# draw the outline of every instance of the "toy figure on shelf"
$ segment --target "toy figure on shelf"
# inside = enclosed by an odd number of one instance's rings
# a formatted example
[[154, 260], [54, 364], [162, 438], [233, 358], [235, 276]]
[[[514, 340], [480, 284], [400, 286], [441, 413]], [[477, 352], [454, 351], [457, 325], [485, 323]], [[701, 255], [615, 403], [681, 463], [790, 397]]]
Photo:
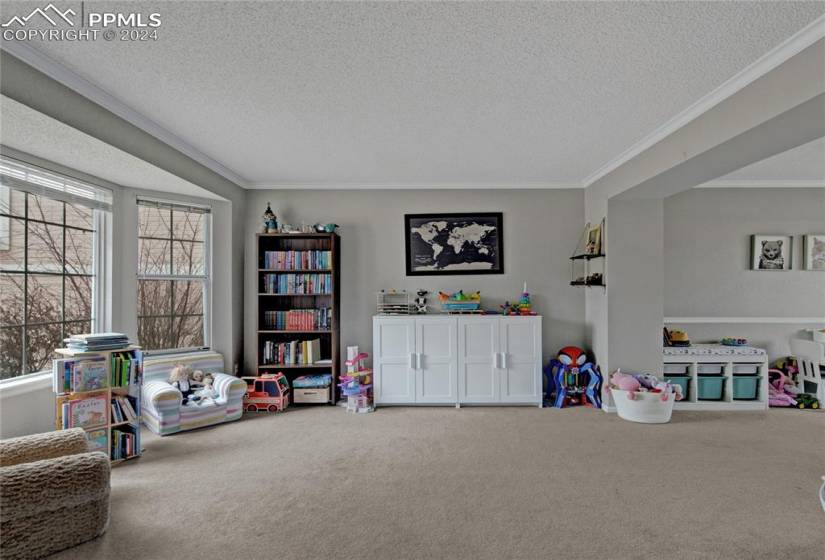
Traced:
[[556, 358], [551, 360], [545, 370], [547, 377], [547, 388], [545, 394], [545, 401], [548, 405], [560, 408], [567, 406], [577, 405], [592, 406], [596, 408], [602, 408], [601, 397], [602, 376], [597, 365], [587, 362], [587, 355], [582, 349], [572, 346], [568, 346], [561, 349]]
[[357, 346], [349, 346], [347, 350], [347, 359], [345, 363], [347, 370], [345, 374], [341, 376], [339, 385], [342, 396], [346, 396], [346, 412], [365, 413], [374, 412], [374, 405], [372, 377], [372, 370], [364, 367], [364, 362], [368, 357], [367, 353], [359, 352]]
[[502, 310], [502, 314], [506, 316], [517, 315], [519, 314], [519, 308], [517, 303], [513, 304], [512, 305], [509, 301], [505, 301], [504, 305], [499, 305]]
[[243, 399], [244, 410], [251, 412], [276, 412], [285, 410], [289, 404], [289, 394], [290, 390], [289, 383], [283, 373], [279, 372], [274, 374], [264, 374], [259, 377], [242, 377], [247, 384], [247, 390]]
[[277, 219], [271, 208], [270, 204], [271, 203], [267, 202], [267, 207], [263, 215], [264, 224], [263, 229], [263, 233], [278, 233], [278, 226]]
[[527, 316], [532, 315], [536, 315], [536, 313], [532, 311], [532, 306], [531, 302], [530, 295], [527, 289], [527, 284], [525, 281], [523, 291], [518, 304], [518, 314]]
[[427, 290], [419, 289], [416, 293], [414, 300], [415, 309], [418, 314], [427, 314], [427, 301], [426, 296], [429, 292]]
[[443, 311], [447, 313], [483, 313], [481, 306], [481, 296], [479, 291], [469, 294], [465, 294], [462, 289], [452, 294], [448, 294], [440, 291], [438, 295]]

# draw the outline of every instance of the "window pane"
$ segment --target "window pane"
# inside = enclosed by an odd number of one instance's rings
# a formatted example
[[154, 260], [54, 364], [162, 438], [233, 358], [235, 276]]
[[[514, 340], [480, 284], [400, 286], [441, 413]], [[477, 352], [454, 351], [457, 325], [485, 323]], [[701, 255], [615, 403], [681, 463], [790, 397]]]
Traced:
[[25, 275], [21, 274], [0, 274], [0, 326], [22, 325], [24, 322], [24, 291]]
[[60, 276], [34, 275], [27, 275], [27, 324], [62, 321], [62, 283], [64, 279]]
[[14, 328], [0, 328], [0, 379], [6, 379], [20, 375], [22, 371], [23, 344], [22, 339], [23, 327], [16, 327]]
[[144, 206], [138, 206], [139, 216], [139, 237], [171, 238], [170, 224], [171, 214], [170, 210], [166, 210]]
[[175, 319], [173, 326], [173, 332], [176, 338], [174, 347], [181, 348], [204, 346], [204, 339], [203, 316], [189, 316], [187, 317], [179, 317]]
[[172, 213], [173, 235], [174, 239], [189, 241], [203, 241], [203, 230], [205, 217], [204, 214], [173, 210]]
[[54, 349], [63, 346], [62, 341], [62, 323], [54, 323], [52, 324], [26, 327], [26, 341], [27, 369], [26, 373], [38, 372], [47, 369], [50, 365]]
[[65, 320], [69, 320], [90, 319], [92, 314], [92, 277], [66, 276]]
[[0, 186], [0, 213], [10, 214], [16, 216], [24, 217], [25, 213], [25, 193], [5, 186]]
[[0, 270], [24, 270], [25, 246], [25, 222], [19, 219], [0, 217]]
[[175, 347], [174, 342], [171, 336], [171, 318], [167, 317], [147, 317], [138, 319], [138, 335], [139, 343], [143, 348], [148, 350], [155, 349], [170, 349]]
[[67, 228], [65, 246], [66, 272], [72, 274], [93, 274], [93, 233], [85, 231], [71, 229]]
[[174, 281], [175, 296], [174, 301], [174, 315], [199, 315], [203, 314], [203, 290], [202, 281]]
[[66, 203], [66, 225], [92, 230], [94, 228], [93, 215], [93, 209], [80, 205]]
[[69, 322], [65, 323], [65, 337], [82, 334], [87, 334], [91, 332], [91, 321], [81, 321], [79, 322]]
[[169, 274], [171, 270], [171, 242], [163, 240], [143, 239], [139, 239], [139, 254], [138, 273], [148, 275]]
[[171, 282], [166, 280], [148, 280], [140, 279], [138, 282], [138, 316], [145, 316], [172, 315], [171, 287]]
[[203, 244], [189, 242], [173, 241], [173, 274], [178, 275], [204, 275]]
[[46, 221], [58, 224], [63, 224], [63, 202], [54, 200], [44, 196], [38, 195], [28, 194], [28, 219]]
[[35, 222], [28, 222], [28, 270], [32, 271], [61, 273], [63, 269], [63, 227], [43, 224]]

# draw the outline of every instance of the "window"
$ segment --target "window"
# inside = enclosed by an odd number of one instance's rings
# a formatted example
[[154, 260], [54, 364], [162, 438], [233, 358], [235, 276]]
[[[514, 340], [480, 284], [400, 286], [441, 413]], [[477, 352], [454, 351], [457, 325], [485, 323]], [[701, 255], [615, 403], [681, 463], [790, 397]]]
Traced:
[[165, 349], [197, 348], [209, 345], [209, 324], [210, 248], [209, 244], [210, 216], [209, 209], [144, 199], [138, 199], [139, 218], [138, 307], [138, 341], [143, 348], [152, 350]]
[[0, 380], [45, 370], [49, 366], [54, 348], [62, 346], [63, 339], [73, 334], [94, 332], [102, 329], [101, 294], [102, 243], [106, 217], [111, 207], [111, 194], [102, 189], [34, 167], [4, 156], [0, 160]]

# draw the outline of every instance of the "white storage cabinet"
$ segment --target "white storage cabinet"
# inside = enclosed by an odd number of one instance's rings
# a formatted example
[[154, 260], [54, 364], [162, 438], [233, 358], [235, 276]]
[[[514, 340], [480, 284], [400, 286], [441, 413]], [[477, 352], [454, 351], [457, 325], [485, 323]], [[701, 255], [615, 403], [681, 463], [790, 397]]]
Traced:
[[451, 405], [470, 404], [510, 404], [541, 405], [542, 380], [541, 317], [468, 316], [421, 315], [405, 317], [375, 316], [373, 322], [373, 364], [375, 388], [376, 405], [405, 404]]

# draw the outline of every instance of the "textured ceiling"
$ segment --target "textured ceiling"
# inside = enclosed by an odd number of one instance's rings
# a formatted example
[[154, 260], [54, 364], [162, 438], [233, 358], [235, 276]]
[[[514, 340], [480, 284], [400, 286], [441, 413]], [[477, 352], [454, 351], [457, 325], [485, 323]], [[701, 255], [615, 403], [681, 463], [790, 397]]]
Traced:
[[[104, 42], [38, 43], [37, 48], [252, 182], [279, 185], [486, 185], [523, 186], [579, 182], [825, 12], [824, 2], [409, 3], [129, 2], [129, 11], [160, 11], [164, 20], [157, 43]], [[94, 2], [96, 10], [103, 11], [108, 3]]]
[[753, 164], [721, 178], [719, 180], [753, 181], [821, 181], [825, 184], [825, 138], [823, 138], [803, 145]]
[[216, 199], [223, 199], [212, 193], [84, 133], [34, 110], [5, 96], [0, 96], [0, 140], [4, 145], [108, 181], [122, 186]]

